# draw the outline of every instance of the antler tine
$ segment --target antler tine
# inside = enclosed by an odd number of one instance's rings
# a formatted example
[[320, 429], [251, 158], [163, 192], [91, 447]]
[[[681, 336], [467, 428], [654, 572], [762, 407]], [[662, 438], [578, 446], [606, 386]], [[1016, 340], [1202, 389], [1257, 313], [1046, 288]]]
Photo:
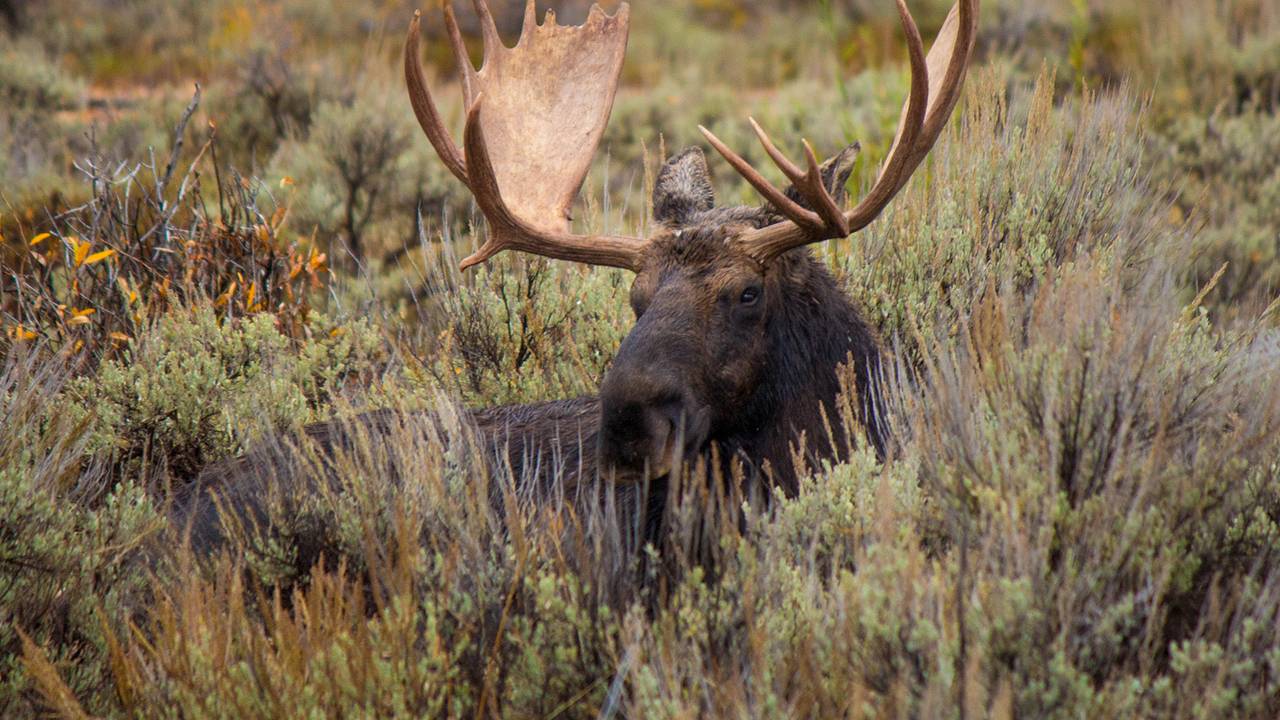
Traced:
[[748, 121], [763, 148], [778, 168], [793, 182], [803, 176], [803, 171], [786, 157], [776, 146], [768, 135], [753, 117], [749, 117]]
[[748, 120], [762, 146], [778, 168], [786, 175], [796, 189], [807, 201], [821, 219], [820, 231], [831, 237], [844, 237], [849, 233], [843, 211], [838, 205], [823, 181], [819, 162], [812, 147], [807, 140], [802, 140], [807, 162], [807, 171], [803, 171], [786, 157], [776, 146], [768, 135], [752, 117]]
[[523, 39], [529, 33], [537, 26], [536, 5], [536, 0], [527, 0], [522, 28], [521, 38]]
[[[845, 222], [838, 228], [827, 215], [831, 211], [822, 197], [830, 198], [830, 193], [822, 186], [820, 172], [816, 184], [812, 180], [816, 158], [808, 147], [810, 170], [801, 180], [792, 179], [797, 188], [823, 217], [824, 232], [816, 232], [803, 222], [783, 222], [744, 235], [738, 240], [759, 260], [764, 262], [796, 247], [837, 237], [844, 237], [863, 228], [875, 219], [902, 188], [936, 141], [960, 96], [960, 87], [967, 69], [977, 28], [978, 0], [957, 0], [926, 59], [921, 36], [904, 0], [896, 0], [907, 41], [911, 72], [911, 91], [900, 120], [899, 129], [888, 158], [873, 188], [853, 210], [840, 214]], [[942, 82], [931, 86], [931, 78], [943, 74]], [[783, 172], [799, 169], [778, 163]], [[774, 149], [770, 154], [777, 161], [780, 154]]]
[[831, 190], [824, 184], [820, 163], [812, 146], [806, 139], [801, 142], [804, 148], [809, 169], [804, 180], [796, 185], [799, 188], [809, 185], [805, 193], [829, 227], [836, 231], [838, 237], [846, 237], [850, 232], [845, 214], [836, 201]]
[[[408, 90], [412, 107], [421, 127], [444, 164], [463, 184], [468, 184], [466, 164], [452, 137], [441, 118], [428, 88], [421, 65], [418, 59], [421, 28], [421, 11], [415, 11], [406, 43], [404, 62]], [[464, 68], [471, 68], [463, 52]], [[450, 28], [456, 32], [456, 25]]]
[[474, 100], [475, 92], [474, 88], [476, 71], [472, 63], [454, 13], [452, 2], [444, 2], [443, 9], [446, 27], [463, 89], [464, 100], [468, 107]]
[[[850, 231], [863, 228], [877, 217], [901, 188], [916, 165], [909, 165], [917, 150], [916, 142], [921, 139], [928, 107], [930, 78], [920, 32], [903, 0], [896, 0], [907, 40], [912, 78], [909, 98], [900, 123], [900, 128], [888, 160], [871, 191], [849, 214]], [[928, 148], [918, 155], [922, 160]], [[907, 152], [898, 152], [903, 148], [907, 148]]]
[[927, 61], [930, 75], [934, 75], [935, 68], [946, 58], [947, 66], [941, 85], [935, 91], [931, 88], [929, 102], [929, 113], [912, 159], [917, 164], [924, 158], [944, 127], [960, 97], [962, 85], [977, 34], [977, 27], [979, 0], [959, 0], [948, 16], [931, 50]]
[[469, 161], [472, 194], [490, 226], [490, 236], [480, 250], [462, 261], [461, 267], [464, 271], [485, 262], [504, 250], [516, 250], [551, 258], [634, 270], [638, 269], [640, 254], [645, 243], [637, 238], [613, 236], [595, 236], [587, 237], [536, 229], [516, 216], [504, 202], [488, 150], [481, 121], [481, 107], [484, 97], [482, 93], [469, 110], [464, 132], [464, 143]]
[[471, 0], [481, 27], [485, 58], [489, 58], [494, 52], [503, 47], [495, 22], [486, 0]]
[[699, 129], [709, 142], [730, 164], [742, 176], [780, 213], [800, 226], [815, 232], [820, 231], [823, 225], [822, 220], [817, 214], [803, 207], [794, 201], [760, 174], [754, 167], [725, 144], [707, 128], [699, 125]]

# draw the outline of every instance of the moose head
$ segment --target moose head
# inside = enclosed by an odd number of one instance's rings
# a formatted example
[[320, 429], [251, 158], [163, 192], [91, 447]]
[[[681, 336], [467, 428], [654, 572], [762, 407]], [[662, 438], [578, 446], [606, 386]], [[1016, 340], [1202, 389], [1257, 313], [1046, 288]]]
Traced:
[[507, 250], [635, 272], [630, 301], [637, 321], [603, 380], [599, 401], [599, 458], [602, 469], [620, 471], [618, 477], [658, 476], [716, 444], [724, 457], [735, 457], [794, 481], [782, 465], [799, 443], [814, 443], [841, 388], [836, 367], [849, 363], [855, 371], [863, 421], [877, 450], [882, 448], [873, 388], [880, 356], [875, 335], [823, 266], [804, 249], [809, 245], [854, 234], [872, 222], [903, 187], [938, 138], [958, 99], [976, 34], [978, 0], [958, 0], [927, 57], [916, 25], [903, 0], [897, 0], [910, 57], [911, 87], [891, 149], [871, 190], [853, 209], [845, 209], [844, 189], [859, 148], [850, 146], [823, 164], [806, 141], [803, 164], [792, 163], [753, 119], [752, 126], [766, 153], [792, 185], [781, 190], [705, 128], [700, 128], [709, 143], [762, 195], [764, 206], [717, 208], [703, 152], [689, 149], [670, 159], [658, 177], [653, 201], [657, 231], [649, 238], [574, 234], [570, 212], [611, 113], [628, 37], [630, 8], [624, 3], [612, 17], [595, 5], [582, 27], [557, 26], [552, 12], [538, 25], [534, 0], [528, 1], [521, 38], [513, 48], [503, 45], [485, 0], [473, 0], [482, 30], [485, 62], [477, 72], [470, 62], [450, 3], [444, 5], [444, 20], [459, 67], [466, 111], [462, 151], [458, 148], [435, 106], [419, 61], [420, 15], [411, 24], [404, 55], [407, 86], [416, 117], [443, 163], [469, 189], [488, 224], [487, 242], [461, 265], [467, 270]]

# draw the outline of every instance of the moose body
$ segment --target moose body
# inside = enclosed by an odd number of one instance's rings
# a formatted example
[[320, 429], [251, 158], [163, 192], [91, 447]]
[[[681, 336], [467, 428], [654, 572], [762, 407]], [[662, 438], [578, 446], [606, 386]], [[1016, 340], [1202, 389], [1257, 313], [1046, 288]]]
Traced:
[[[714, 208], [703, 153], [690, 149], [672, 159], [660, 174], [654, 200], [656, 218], [670, 229], [652, 243], [652, 268], [638, 277], [630, 298], [637, 321], [605, 376], [600, 396], [471, 410], [464, 415], [494, 473], [526, 485], [530, 494], [571, 493], [605, 480], [631, 479], [619, 497], [637, 513], [643, 505], [661, 507], [671, 463], [716, 459], [712, 473], [794, 494], [802, 467], [796, 467], [796, 452], [809, 463], [840, 459], [865, 438], [848, 437], [838, 409], [843, 401], [856, 401], [858, 422], [866, 428], [865, 441], [882, 454], [886, 440], [876, 389], [881, 360], [877, 337], [826, 267], [805, 248], [793, 250], [760, 275], [753, 267], [725, 263], [724, 229], [740, 222], [764, 227], [777, 219], [771, 208]], [[295, 444], [270, 440], [246, 455], [207, 467], [177, 506], [179, 527], [190, 527], [193, 546], [212, 549], [223, 539], [218, 506], [265, 518], [261, 504], [270, 483], [284, 482], [286, 492], [305, 492], [316, 466], [297, 462]], [[301, 436], [326, 456], [360, 441], [353, 434], [402, 442], [402, 412], [382, 410], [343, 420], [313, 424]], [[827, 164], [831, 184], [843, 184], [851, 167], [852, 151]], [[632, 492], [647, 479], [656, 481], [645, 498]], [[408, 420], [430, 424], [430, 410]], [[760, 293], [750, 304], [741, 302], [747, 290]], [[301, 553], [302, 558], [314, 558], [323, 547]]]
[[[484, 0], [474, 0], [484, 34], [485, 62], [480, 72], [472, 68], [448, 3], [444, 15], [460, 66], [466, 103], [465, 158], [442, 123], [418, 63], [419, 19], [415, 17], [405, 51], [406, 76], [414, 111], [443, 163], [470, 189], [489, 225], [489, 240], [462, 267], [471, 267], [506, 249], [634, 271], [630, 302], [636, 321], [601, 383], [599, 397], [470, 411], [464, 418], [496, 475], [508, 473], [528, 490], [615, 487], [633, 513], [661, 497], [667, 477], [694, 463], [716, 476], [794, 494], [805, 465], [841, 458], [864, 440], [882, 454], [887, 440], [877, 385], [882, 356], [876, 334], [807, 245], [854, 233], [874, 220], [923, 160], [955, 106], [976, 30], [977, 0], [959, 0], [926, 59], [915, 23], [898, 0], [912, 60], [912, 88], [892, 151], [870, 193], [852, 210], [844, 211], [844, 190], [859, 149], [855, 144], [821, 164], [806, 143], [806, 169], [792, 165], [758, 126], [754, 126], [766, 151], [793, 184], [781, 191], [704, 128], [709, 142], [765, 197], [764, 206], [718, 208], [703, 151], [689, 149], [668, 160], [655, 182], [653, 205], [658, 230], [650, 239], [575, 235], [569, 231], [569, 213], [611, 109], [626, 40], [628, 7], [608, 18], [597, 6], [581, 28], [538, 25], [530, 0], [522, 39], [513, 49], [502, 46]], [[198, 545], [214, 545], [221, 537], [218, 507], [259, 519], [268, 477], [282, 479], [298, 493], [326, 470], [292, 461], [288, 443], [269, 442], [245, 456], [209, 467], [176, 503], [176, 519]], [[415, 416], [381, 410], [350, 421], [318, 424], [302, 431], [325, 457], [355, 443], [354, 432], [375, 443]], [[843, 422], [842, 408], [852, 408], [857, 423]], [[851, 425], [865, 427], [865, 437], [852, 437]], [[415, 417], [430, 427], [431, 412]]]

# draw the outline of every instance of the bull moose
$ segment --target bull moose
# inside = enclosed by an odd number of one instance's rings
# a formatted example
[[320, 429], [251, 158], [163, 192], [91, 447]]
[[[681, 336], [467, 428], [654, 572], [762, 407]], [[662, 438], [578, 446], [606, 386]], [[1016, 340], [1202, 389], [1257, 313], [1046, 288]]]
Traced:
[[[871, 223], [905, 185], [939, 136], [959, 97], [976, 34], [978, 0], [958, 0], [927, 57], [919, 31], [903, 0], [896, 0], [909, 49], [911, 85], [893, 145], [873, 187], [855, 207], [846, 211], [844, 189], [858, 151], [855, 143], [822, 164], [806, 141], [803, 167], [789, 160], [755, 121], [750, 121], [764, 149], [792, 185], [782, 191], [704, 127], [704, 137], [765, 199], [761, 207], [717, 207], [705, 157], [694, 147], [668, 160], [654, 184], [653, 211], [657, 231], [649, 238], [575, 234], [569, 214], [610, 116], [627, 42], [630, 10], [624, 2], [612, 17], [595, 5], [582, 26], [559, 26], [551, 13], [538, 25], [534, 0], [529, 0], [520, 39], [513, 48], [503, 45], [485, 0], [474, 0], [483, 35], [484, 63], [478, 72], [471, 64], [450, 4], [444, 4], [444, 22], [459, 66], [466, 111], [462, 150], [456, 145], [434, 103], [419, 61], [420, 15], [410, 25], [404, 56], [408, 95], [417, 118], [443, 164], [469, 189], [488, 226], [487, 241], [461, 265], [470, 269], [507, 250], [635, 272], [629, 299], [637, 320], [604, 377], [598, 397], [475, 410], [466, 415], [493, 462], [517, 468], [517, 476], [566, 472], [574, 484], [663, 478], [692, 458], [714, 459], [735, 476], [793, 493], [797, 488], [796, 447], [812, 460], [837, 459], [860, 438], [828, 438], [845, 377], [852, 374], [866, 440], [883, 453], [887, 439], [876, 386], [882, 356], [876, 333], [807, 245], [849, 236]], [[216, 537], [218, 521], [210, 506], [252, 506], [263, 474], [279, 470], [279, 454], [262, 450], [206, 468], [178, 505], [179, 519], [191, 529], [193, 542]], [[341, 445], [348, 426], [330, 422], [306, 428], [305, 434], [325, 446]], [[374, 434], [396, 421], [396, 412], [383, 410], [362, 416], [359, 424]], [[523, 473], [537, 458], [553, 454], [572, 459]]]

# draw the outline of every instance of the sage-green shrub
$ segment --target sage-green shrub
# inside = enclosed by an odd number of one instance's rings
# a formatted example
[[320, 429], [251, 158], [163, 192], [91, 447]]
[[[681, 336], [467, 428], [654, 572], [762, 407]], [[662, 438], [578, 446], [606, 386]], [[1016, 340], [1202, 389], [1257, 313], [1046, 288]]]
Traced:
[[[220, 137], [191, 173], [205, 188], [193, 228], [266, 227], [289, 234], [222, 262], [214, 251], [236, 233], [207, 232], [201, 244], [115, 245], [138, 277], [173, 275], [147, 252], [212, 264], [217, 282], [141, 319], [131, 341], [111, 338], [107, 304], [57, 346], [5, 324], [0, 396], [0, 713], [156, 717], [960, 717], [1271, 718], [1280, 716], [1280, 335], [1276, 331], [1275, 120], [1280, 7], [1266, 0], [984, 2], [981, 38], [962, 107], [915, 178], [882, 217], [854, 239], [816, 247], [886, 339], [893, 447], [885, 463], [864, 452], [806, 476], [796, 497], [744, 498], [733, 483], [678, 483], [661, 539], [646, 549], [641, 518], [590, 497], [531, 498], [489, 468], [460, 408], [591, 394], [631, 324], [627, 274], [505, 254], [464, 277], [455, 266], [485, 235], [466, 192], [433, 157], [403, 98], [398, 53], [408, 11], [396, 3], [346, 8], [335, 2], [112, 4], [116, 12], [79, 12], [100, 0], [53, 0], [29, 6], [28, 22], [48, 18], [35, 70], [93, 84], [179, 82], [183, 92], [97, 116], [109, 158], [137, 162], [168, 141], [190, 77], [199, 68]], [[637, 7], [623, 89], [574, 219], [580, 231], [644, 232], [654, 167], [706, 125], [777, 180], [744, 121], [754, 114], [793, 157], [801, 135], [826, 154], [855, 139], [864, 147], [850, 190], [868, 189], [890, 142], [908, 82], [893, 3], [867, 0], [802, 3], [691, 0]], [[196, 558], [171, 541], [164, 503], [207, 462], [265, 446], [327, 484], [267, 478], [261, 527], [232, 529], [229, 551]], [[72, 173], [84, 120], [56, 101], [44, 115], [0, 109], [0, 143], [9, 146], [0, 216], [9, 257], [31, 258], [32, 219], [59, 214], [24, 200]], [[374, 408], [405, 410], [385, 437], [360, 433], [328, 461], [284, 429]], [[302, 86], [263, 77], [289, 108], [233, 102], [245, 79], [226, 80], [267, 38]], [[0, 284], [0, 314], [61, 320], [67, 282], [31, 274], [21, 295]], [[425, 53], [446, 123], [462, 127], [452, 67], [432, 13]], [[341, 167], [371, 134], [385, 138], [374, 184], [346, 196]], [[227, 289], [240, 262], [262, 282], [311, 269], [267, 304], [252, 282]], [[360, 264], [320, 251], [343, 248], [348, 197], [369, 250]], [[759, 202], [741, 178], [712, 156], [721, 201]], [[74, 340], [97, 327], [107, 361], [77, 365]], [[86, 228], [100, 206], [123, 228], [134, 193], [121, 189], [113, 202], [80, 210]], [[911, 0], [929, 39], [951, 0]], [[264, 200], [227, 213], [224, 193], [237, 185]], [[266, 180], [239, 182], [227, 162], [266, 165]], [[185, 170], [209, 131], [198, 116], [181, 161]], [[104, 292], [116, 293], [115, 260], [93, 266]], [[296, 539], [319, 528], [323, 547], [300, 547]], [[496, 3], [500, 17], [518, 18], [519, 3]], [[28, 271], [15, 261], [4, 266], [0, 281]]]
[[385, 355], [378, 333], [366, 323], [337, 324], [317, 315], [311, 322], [313, 336], [295, 345], [276, 328], [274, 315], [262, 312], [239, 321], [222, 321], [206, 305], [160, 317], [143, 336], [133, 341], [122, 359], [105, 362], [95, 374], [73, 380], [66, 391], [64, 413], [87, 427], [89, 451], [111, 458], [125, 476], [188, 479], [207, 463], [245, 449], [252, 440], [269, 431], [277, 431], [326, 417], [330, 402], [350, 384], [363, 385], [376, 378]]
[[1280, 285], [1280, 166], [1272, 159], [1280, 155], [1280, 116], [1257, 111], [1236, 115], [1215, 114], [1208, 117], [1187, 117], [1174, 122], [1158, 140], [1157, 171], [1176, 187], [1177, 208], [1203, 229], [1196, 235], [1189, 279], [1199, 289], [1214, 281], [1210, 298], [1214, 311], [1226, 321], [1258, 314], [1273, 300]]
[[41, 669], [21, 663], [22, 644], [45, 648], [43, 655], [57, 667], [69, 693], [93, 712], [110, 712], [113, 694], [108, 662], [108, 625], [125, 621], [149, 584], [136, 565], [140, 547], [164, 527], [150, 499], [136, 483], [114, 483], [103, 463], [91, 458], [89, 420], [66, 413], [62, 393], [67, 374], [38, 364], [38, 356], [10, 357], [0, 372], [0, 509], [0, 679], [0, 713], [7, 717], [33, 716], [40, 704], [32, 675]]

